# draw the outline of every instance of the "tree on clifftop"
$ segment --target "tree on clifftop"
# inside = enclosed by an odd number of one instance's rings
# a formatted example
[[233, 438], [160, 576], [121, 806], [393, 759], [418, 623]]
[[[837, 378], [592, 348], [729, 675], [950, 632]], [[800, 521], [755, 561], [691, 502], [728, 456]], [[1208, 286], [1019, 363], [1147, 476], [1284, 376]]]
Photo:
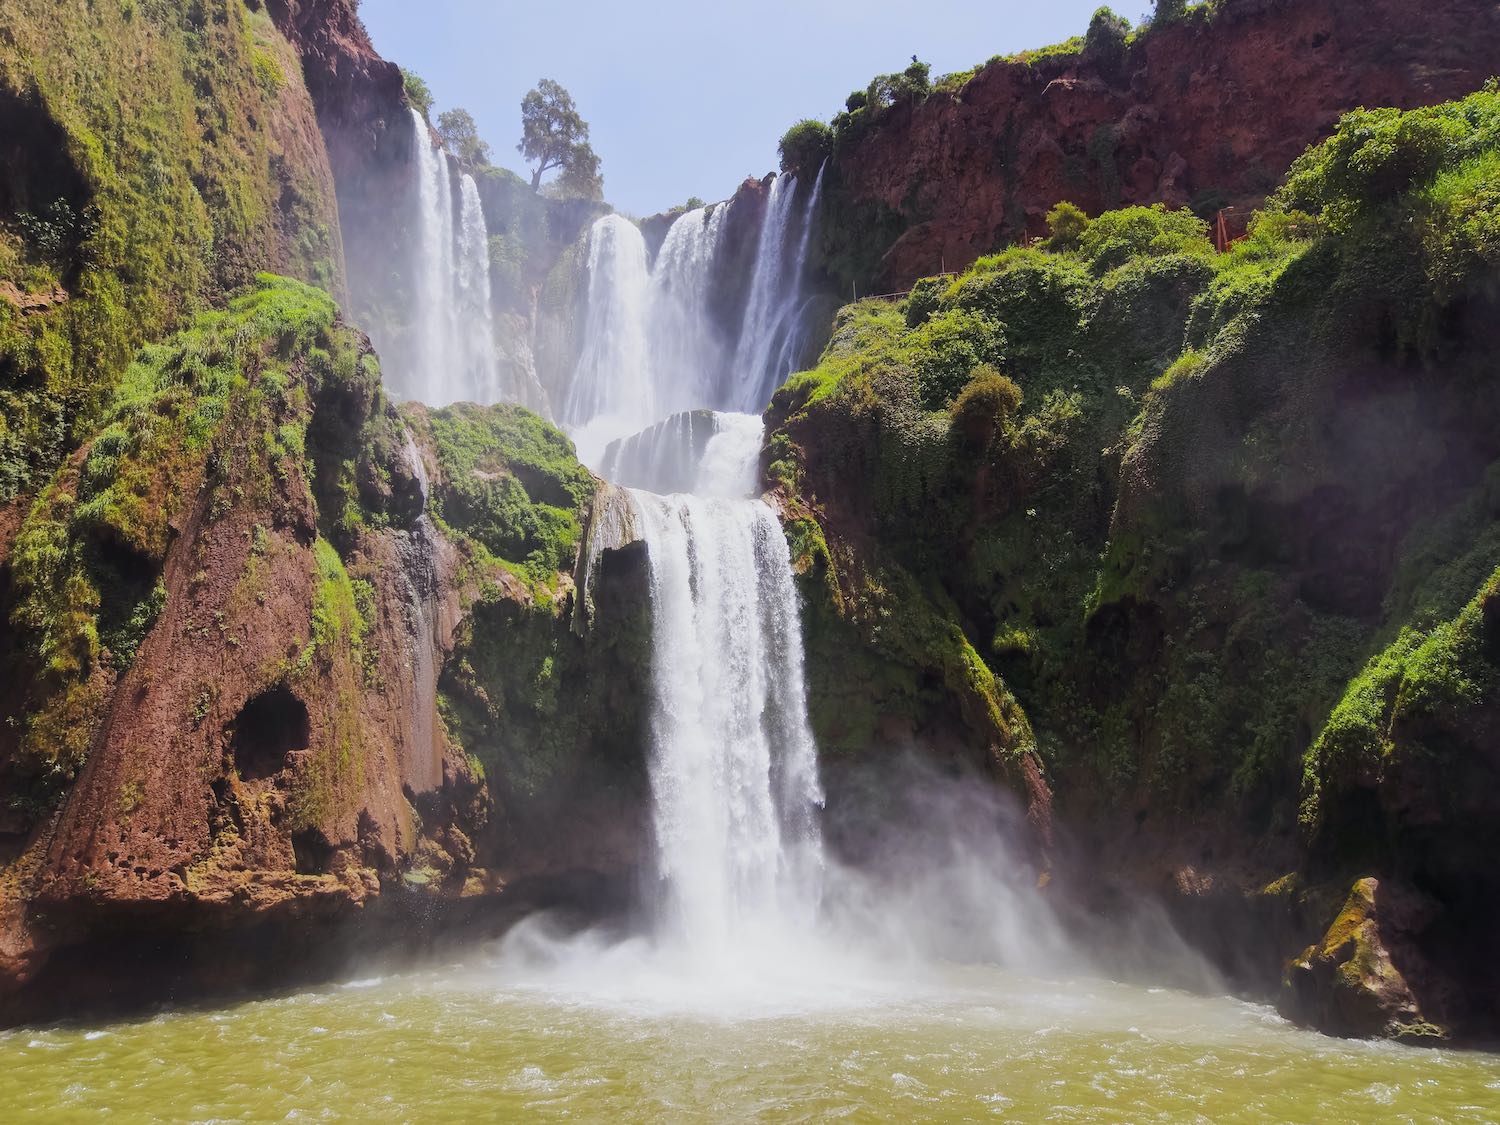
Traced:
[[598, 159], [588, 142], [589, 126], [581, 117], [571, 96], [558, 82], [543, 78], [522, 100], [523, 137], [517, 148], [527, 160], [536, 162], [532, 180], [533, 190], [540, 190], [543, 175], [549, 170], [560, 169], [559, 188], [569, 194], [578, 194], [596, 198], [602, 194], [602, 179], [599, 174]]
[[476, 121], [466, 109], [455, 108], [439, 114], [436, 128], [446, 147], [458, 157], [473, 165], [486, 165], [490, 163], [491, 152], [488, 144], [479, 137]]

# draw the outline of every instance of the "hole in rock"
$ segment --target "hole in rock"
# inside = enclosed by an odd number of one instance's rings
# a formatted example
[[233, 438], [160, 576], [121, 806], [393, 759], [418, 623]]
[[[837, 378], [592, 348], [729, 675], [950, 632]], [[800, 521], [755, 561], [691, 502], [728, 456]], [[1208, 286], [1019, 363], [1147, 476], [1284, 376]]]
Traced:
[[286, 769], [289, 752], [307, 749], [310, 739], [310, 723], [306, 706], [284, 685], [278, 685], [251, 699], [241, 710], [232, 727], [231, 746], [236, 770], [241, 778], [248, 781], [268, 778]]
[[336, 850], [319, 829], [308, 829], [292, 835], [292, 843], [297, 873], [319, 875], [328, 874]]

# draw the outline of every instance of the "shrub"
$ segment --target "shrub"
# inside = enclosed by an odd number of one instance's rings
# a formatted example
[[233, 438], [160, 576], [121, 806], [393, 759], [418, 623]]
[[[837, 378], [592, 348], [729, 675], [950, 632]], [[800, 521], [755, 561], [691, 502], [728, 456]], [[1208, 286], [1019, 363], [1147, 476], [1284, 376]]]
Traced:
[[947, 406], [966, 384], [975, 368], [999, 359], [1004, 337], [999, 325], [988, 317], [968, 310], [948, 310], [932, 316], [903, 341], [903, 350], [917, 379], [923, 407], [928, 410], [939, 410]]
[[405, 93], [409, 104], [427, 120], [434, 102], [430, 89], [424, 79], [412, 71], [401, 69]]
[[1131, 26], [1128, 20], [1115, 14], [1107, 5], [1096, 10], [1091, 20], [1084, 38], [1085, 51], [1107, 64], [1116, 63], [1123, 59]]
[[782, 171], [796, 173], [818, 169], [832, 152], [833, 142], [833, 130], [818, 120], [806, 119], [793, 125], [782, 137], [779, 143], [780, 165]]
[[922, 101], [931, 91], [929, 64], [921, 62], [913, 55], [912, 63], [902, 72], [877, 76], [870, 84], [865, 93], [866, 105], [873, 108], [883, 108], [905, 101]]
[[1383, 203], [1414, 187], [1431, 182], [1456, 150], [1465, 132], [1465, 123], [1452, 104], [1406, 113], [1394, 108], [1358, 109], [1344, 117], [1333, 137], [1322, 145], [1309, 150], [1294, 163], [1280, 198], [1285, 206], [1316, 213], [1325, 212], [1340, 226], [1365, 209]]
[[1208, 225], [1188, 210], [1169, 210], [1161, 203], [1149, 207], [1135, 206], [1104, 213], [1090, 223], [1081, 235], [1079, 248], [1096, 274], [1104, 274], [1137, 256], [1158, 256], [1175, 253], [1206, 255], [1213, 254], [1213, 246], [1208, 240]]
[[431, 499], [432, 509], [451, 529], [464, 533], [495, 555], [539, 582], [547, 582], [556, 571], [570, 567], [580, 532], [584, 508], [593, 495], [593, 478], [576, 460], [570, 439], [540, 417], [514, 404], [485, 407], [461, 404], [432, 412], [412, 407], [409, 416], [415, 427], [429, 432], [442, 475]]
[[1002, 374], [991, 365], [985, 364], [974, 369], [968, 382], [950, 407], [954, 436], [971, 450], [981, 450], [989, 446], [994, 437], [1006, 429], [1019, 409], [1022, 399], [1022, 392], [1015, 382]]
[[1061, 201], [1047, 214], [1049, 237], [1046, 244], [1048, 249], [1054, 252], [1065, 252], [1077, 250], [1090, 225], [1090, 220], [1084, 211], [1071, 202]]
[[906, 301], [906, 323], [908, 327], [913, 328], [920, 326], [938, 309], [944, 293], [950, 282], [944, 278], [923, 278], [916, 281]]
[[491, 161], [490, 146], [479, 137], [476, 121], [466, 109], [454, 108], [439, 115], [437, 129], [447, 147], [462, 160], [472, 165], [488, 165]]

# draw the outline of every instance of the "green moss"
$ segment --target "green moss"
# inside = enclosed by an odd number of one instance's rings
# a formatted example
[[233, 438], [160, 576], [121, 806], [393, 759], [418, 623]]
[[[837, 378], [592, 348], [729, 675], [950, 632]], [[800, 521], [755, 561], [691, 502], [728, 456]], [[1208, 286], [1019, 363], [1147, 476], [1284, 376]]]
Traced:
[[[1395, 763], [1415, 763], [1425, 772], [1445, 773], [1451, 756], [1467, 754], [1455, 732], [1465, 732], [1500, 685], [1500, 671], [1492, 655], [1485, 613], [1500, 594], [1500, 572], [1495, 572], [1454, 618], [1426, 629], [1405, 627], [1391, 644], [1375, 656], [1349, 685], [1304, 759], [1301, 822], [1304, 835], [1314, 841], [1348, 821], [1354, 796], [1361, 791], [1376, 791]], [[1451, 801], [1462, 802], [1462, 793], [1452, 793]]]
[[[868, 680], [899, 712], [930, 714], [923, 692], [962, 679], [962, 661], [938, 657], [941, 645], [907, 646], [900, 658], [848, 625], [863, 580], [878, 573], [894, 618], [906, 599], [955, 606], [951, 619], [1032, 716], [1041, 748], [1085, 792], [1106, 802], [1140, 791], [1159, 809], [1188, 817], [1215, 808], [1269, 833], [1295, 834], [1299, 810], [1336, 801], [1333, 832], [1358, 836], [1350, 796], [1400, 762], [1453, 788], [1493, 681], [1463, 605], [1500, 560], [1500, 511], [1491, 477], [1474, 480], [1494, 448], [1488, 371], [1476, 328], [1494, 301], [1496, 94], [1491, 91], [1428, 113], [1438, 124], [1402, 126], [1403, 115], [1351, 116], [1334, 140], [1303, 158], [1293, 184], [1251, 222], [1249, 236], [1220, 256], [1192, 213], [1133, 207], [1075, 224], [1065, 238], [984, 258], [957, 278], [921, 281], [905, 302], [866, 301], [842, 311], [820, 363], [787, 381], [769, 411], [771, 474], [796, 514], [788, 533], [808, 575], [810, 634], [837, 637], [819, 657]], [[814, 695], [824, 729], [846, 748], [878, 726], [845, 676], [823, 676]], [[984, 356], [1022, 395], [1007, 420], [968, 419], [965, 365]], [[923, 577], [918, 592], [889, 578], [898, 571]], [[1444, 446], [1475, 453], [1462, 468]]]
[[534, 582], [547, 583], [557, 571], [571, 569], [581, 533], [583, 515], [593, 496], [594, 480], [576, 459], [571, 441], [556, 428], [521, 406], [505, 405], [484, 408], [462, 404], [437, 411], [414, 410], [408, 415], [436, 452], [440, 473], [433, 490], [432, 512], [450, 528], [471, 537], [492, 555], [519, 568]]
[[440, 683], [440, 707], [449, 736], [472, 757], [513, 816], [558, 800], [569, 791], [639, 785], [640, 748], [647, 744], [646, 676], [650, 665], [649, 601], [644, 598], [594, 614], [587, 639], [572, 631], [565, 603], [538, 598], [526, 602], [492, 585], [482, 594], [456, 636], [454, 655], [445, 665]]
[[[336, 377], [340, 357], [360, 348], [354, 334], [336, 327], [336, 308], [327, 294], [299, 283], [266, 275], [222, 312], [204, 313], [168, 343], [146, 348], [124, 374], [99, 431], [81, 454], [56, 474], [22, 522], [10, 561], [11, 624], [15, 627], [22, 696], [20, 762], [24, 770], [63, 786], [83, 763], [110, 686], [129, 666], [167, 599], [161, 574], [176, 531], [204, 496], [212, 495], [208, 518], [221, 516], [234, 499], [227, 469], [237, 450], [221, 447], [220, 436], [231, 417], [270, 436], [267, 472], [284, 463], [301, 464], [311, 390]], [[347, 575], [329, 612], [344, 621]], [[274, 490], [268, 481], [259, 486], [269, 498]], [[320, 542], [320, 566], [330, 551]]]
[[[0, 278], [34, 290], [42, 267], [68, 296], [49, 311], [24, 313], [0, 300], [0, 500], [33, 492], [94, 426], [136, 349], [180, 324], [199, 307], [250, 281], [256, 267], [300, 268], [332, 285], [334, 252], [326, 235], [333, 201], [319, 198], [316, 172], [282, 151], [271, 130], [287, 94], [283, 60], [290, 51], [263, 12], [251, 14], [239, 0], [212, 0], [184, 6], [117, 4], [59, 5], [40, 0], [15, 0], [0, 15], [0, 100], [53, 136], [55, 170], [35, 191], [59, 193], [47, 207], [48, 227], [14, 227], [0, 214], [0, 243], [26, 252], [0, 256]], [[326, 236], [282, 260], [277, 248], [320, 224]], [[296, 200], [295, 214], [277, 215], [287, 200]]]

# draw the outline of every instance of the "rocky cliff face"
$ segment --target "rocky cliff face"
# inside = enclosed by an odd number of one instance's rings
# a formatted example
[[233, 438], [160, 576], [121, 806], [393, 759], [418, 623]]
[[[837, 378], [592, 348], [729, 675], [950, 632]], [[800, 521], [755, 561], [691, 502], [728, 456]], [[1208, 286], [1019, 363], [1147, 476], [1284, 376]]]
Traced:
[[266, 15], [233, 0], [187, 5], [61, 5], [20, 0], [0, 12], [0, 324], [0, 505], [32, 494], [93, 427], [136, 348], [176, 328], [190, 309], [225, 298], [265, 268], [336, 289], [344, 277], [332, 175], [297, 55]]
[[1256, 205], [1277, 183], [1295, 156], [1330, 133], [1343, 112], [1361, 106], [1413, 107], [1464, 96], [1491, 76], [1500, 47], [1500, 11], [1488, 0], [1445, 0], [1417, 6], [1401, 0], [1226, 0], [1180, 21], [1151, 28], [1117, 56], [1077, 47], [1028, 60], [993, 60], [955, 87], [940, 88], [918, 104], [900, 103], [840, 139], [831, 167], [829, 201], [836, 218], [826, 249], [830, 259], [866, 289], [903, 290], [919, 277], [963, 268], [985, 252], [1042, 232], [1046, 211], [1066, 199], [1093, 213], [1126, 203], [1193, 204], [1203, 212]]
[[904, 733], [940, 749], [952, 741], [954, 712], [970, 754], [998, 746], [1005, 779], [1040, 805], [1022, 766], [1037, 764], [1052, 795], [1061, 883], [1091, 898], [1113, 884], [1161, 893], [1191, 937], [1249, 986], [1273, 994], [1288, 961], [1282, 1009], [1333, 1033], [1477, 1037], [1494, 1034], [1496, 979], [1489, 946], [1499, 921], [1494, 849], [1497, 533], [1494, 487], [1500, 455], [1492, 386], [1497, 247], [1491, 177], [1500, 99], [1492, 89], [1425, 110], [1356, 113], [1294, 169], [1243, 243], [1220, 255], [1192, 213], [1142, 206], [1109, 212], [1036, 245], [989, 256], [955, 278], [926, 280], [900, 301], [871, 300], [843, 309], [820, 365], [789, 380], [769, 411], [768, 484], [780, 490], [808, 599], [809, 686], [821, 745], [831, 754], [867, 755]]
[[[601, 567], [589, 630], [574, 627], [571, 570], [595, 486], [556, 430], [514, 408], [412, 414], [411, 430], [385, 398], [367, 340], [343, 324], [328, 296], [292, 282], [272, 280], [136, 362], [106, 425], [58, 473], [20, 527], [5, 575], [4, 608], [15, 629], [6, 646], [5, 743], [0, 748], [5, 874], [0, 906], [0, 1011], [13, 1017], [129, 997], [132, 972], [162, 981], [173, 954], [145, 949], [130, 974], [77, 973], [99, 944], [150, 933], [178, 954], [187, 933], [263, 933], [266, 950], [194, 989], [233, 987], [272, 969], [284, 941], [354, 919], [376, 899], [422, 900], [431, 919], [497, 896], [505, 886], [628, 869], [639, 831], [641, 726], [619, 702], [643, 699], [641, 570], [609, 553]], [[555, 538], [537, 538], [536, 526], [563, 527]], [[559, 839], [564, 824], [588, 827]]]
[[[312, 97], [334, 169], [340, 177], [357, 177], [365, 171], [371, 158], [388, 144], [391, 125], [404, 115], [405, 101], [403, 82], [399, 67], [376, 54], [351, 0], [262, 0], [278, 30], [297, 51], [308, 93]], [[250, 6], [261, 7], [260, 0]]]

